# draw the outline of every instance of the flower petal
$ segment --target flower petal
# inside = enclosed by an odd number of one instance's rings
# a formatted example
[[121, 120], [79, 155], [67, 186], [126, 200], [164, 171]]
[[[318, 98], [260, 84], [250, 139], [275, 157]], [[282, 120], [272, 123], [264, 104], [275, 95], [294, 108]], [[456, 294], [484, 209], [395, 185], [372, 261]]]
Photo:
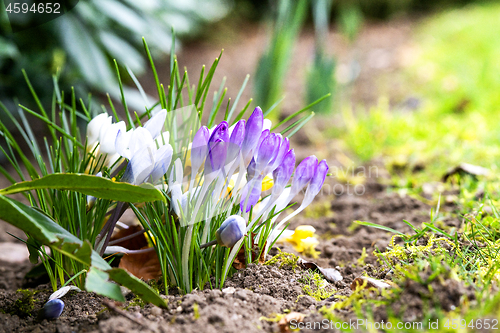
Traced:
[[147, 129], [150, 133], [153, 139], [157, 138], [160, 134], [164, 126], [165, 121], [167, 113], [167, 110], [163, 109], [162, 110], [158, 112], [150, 119], [143, 125], [143, 128]]

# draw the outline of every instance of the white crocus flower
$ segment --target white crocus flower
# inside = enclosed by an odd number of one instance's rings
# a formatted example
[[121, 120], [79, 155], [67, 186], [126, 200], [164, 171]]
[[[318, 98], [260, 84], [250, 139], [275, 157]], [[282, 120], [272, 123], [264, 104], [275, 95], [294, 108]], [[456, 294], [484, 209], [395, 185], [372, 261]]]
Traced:
[[112, 122], [112, 117], [105, 113], [101, 113], [95, 117], [88, 123], [87, 128], [87, 146], [91, 151], [93, 147], [99, 141], [100, 131], [103, 126], [107, 128]]
[[104, 163], [106, 166], [110, 167], [121, 157], [116, 153], [115, 144], [116, 138], [119, 131], [125, 131], [126, 127], [125, 122], [112, 123], [112, 117], [105, 113], [101, 113], [90, 121], [87, 127], [87, 145], [89, 152], [95, 151], [94, 152], [97, 157], [99, 154], [106, 155], [106, 159]]
[[272, 125], [272, 121], [269, 119], [265, 118], [263, 122], [263, 126], [262, 131], [267, 130], [265, 129], [270, 130], [271, 130]]
[[119, 132], [116, 139], [116, 148], [119, 154], [130, 160], [122, 180], [137, 185], [143, 183], [151, 176], [151, 182], [156, 183], [168, 170], [171, 160], [173, 152], [172, 147], [168, 144], [162, 146], [157, 149], [157, 144], [153, 139], [150, 132], [147, 129], [140, 127], [128, 134], [128, 132]]

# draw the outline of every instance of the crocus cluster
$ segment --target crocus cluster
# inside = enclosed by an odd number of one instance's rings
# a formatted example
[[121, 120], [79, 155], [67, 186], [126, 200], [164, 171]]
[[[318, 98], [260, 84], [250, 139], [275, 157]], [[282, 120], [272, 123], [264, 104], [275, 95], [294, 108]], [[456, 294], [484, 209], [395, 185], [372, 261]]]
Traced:
[[[189, 197], [195, 202], [193, 212], [195, 216], [201, 203], [208, 199], [218, 201], [228, 194], [240, 204], [240, 216], [247, 218], [253, 207], [253, 220], [249, 222], [247, 228], [250, 229], [259, 219], [266, 220], [271, 211], [278, 212], [285, 208], [296, 195], [305, 188], [305, 198], [302, 204], [293, 215], [304, 209], [319, 192], [324, 182], [328, 169], [326, 160], [319, 162], [314, 155], [305, 159], [295, 168], [296, 159], [294, 150], [290, 148], [289, 139], [270, 131], [270, 121], [264, 119], [262, 111], [258, 106], [247, 121], [241, 120], [230, 127], [226, 120], [210, 129], [204, 126], [199, 129], [193, 139], [190, 158], [191, 174], [188, 190], [183, 193], [180, 182], [173, 182], [171, 188], [173, 207], [178, 215], [188, 215]], [[263, 183], [270, 183], [266, 179], [272, 179], [272, 193], [262, 200], [263, 187], [268, 188]], [[194, 187], [195, 178], [204, 180], [202, 186]], [[207, 196], [206, 191], [212, 183], [214, 190]], [[177, 172], [177, 176], [171, 178], [182, 178], [182, 173]], [[190, 223], [196, 222], [193, 215], [189, 219]], [[292, 187], [288, 186], [293, 174]], [[185, 170], [181, 164], [177, 169]], [[203, 215], [200, 221], [208, 217]], [[279, 214], [273, 216], [274, 221]]]
[[[112, 124], [111, 118], [105, 114], [99, 115], [90, 122], [87, 130], [88, 144], [111, 157], [112, 162], [122, 157], [128, 160], [127, 167], [121, 180], [137, 185], [147, 181], [156, 183], [171, 169], [168, 179], [168, 192], [170, 196], [171, 208], [179, 218], [182, 226], [190, 225], [227, 211], [236, 202], [240, 206], [239, 219], [232, 218], [240, 230], [241, 221], [246, 221], [246, 227], [248, 231], [259, 221], [265, 221], [271, 218], [274, 223], [282, 211], [299, 192], [305, 189], [305, 197], [300, 207], [279, 223], [270, 236], [276, 238], [280, 231], [279, 227], [310, 204], [323, 185], [328, 169], [326, 160], [319, 162], [314, 155], [307, 157], [295, 169], [296, 159], [294, 150], [290, 148], [290, 142], [280, 134], [271, 132], [271, 122], [264, 118], [262, 110], [257, 106], [247, 121], [242, 119], [231, 126], [225, 120], [210, 129], [205, 126], [200, 127], [194, 135], [189, 156], [183, 165], [179, 157], [171, 166], [172, 148], [168, 143], [168, 135], [161, 135], [166, 116], [166, 110], [162, 110], [153, 116], [144, 126], [126, 131], [124, 123]], [[262, 192], [270, 188], [272, 192], [262, 200]], [[190, 178], [184, 179], [184, 172], [190, 166]], [[252, 221], [247, 221], [252, 210]], [[239, 232], [238, 237], [242, 237], [244, 233]], [[237, 242], [231, 239], [230, 244]]]

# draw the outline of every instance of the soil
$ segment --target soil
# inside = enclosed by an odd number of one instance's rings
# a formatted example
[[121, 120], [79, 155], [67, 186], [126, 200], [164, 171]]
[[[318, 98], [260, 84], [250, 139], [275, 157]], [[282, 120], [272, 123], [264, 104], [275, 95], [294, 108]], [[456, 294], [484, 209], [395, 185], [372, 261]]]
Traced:
[[[57, 320], [41, 320], [36, 316], [51, 292], [50, 285], [42, 281], [25, 281], [24, 276], [32, 267], [23, 251], [16, 261], [0, 261], [0, 332], [187, 332], [279, 332], [286, 328], [279, 325], [276, 315], [290, 311], [305, 314], [304, 323], [320, 322], [324, 318], [319, 310], [340, 300], [340, 296], [352, 295], [350, 286], [354, 279], [366, 272], [371, 277], [390, 280], [390, 271], [381, 269], [373, 253], [376, 249], [384, 252], [389, 243], [391, 234], [381, 230], [352, 224], [357, 220], [374, 222], [404, 232], [410, 231], [403, 218], [416, 226], [429, 219], [430, 207], [411, 197], [394, 193], [385, 185], [387, 173], [379, 162], [373, 161], [370, 165], [378, 167], [378, 173], [366, 179], [362, 192], [334, 191], [347, 185], [329, 178], [325, 190], [307, 212], [296, 217], [290, 228], [303, 224], [315, 226], [320, 242], [317, 248], [321, 255], [313, 261], [322, 267], [338, 268], [344, 280], [329, 285], [336, 293], [321, 302], [305, 294], [302, 282], [307, 272], [300, 269], [293, 270], [290, 266], [268, 265], [250, 265], [229, 279], [222, 290], [195, 291], [186, 295], [171, 293], [167, 296], [168, 308], [162, 309], [138, 301], [132, 293], [126, 293], [127, 303], [113, 305], [128, 311], [129, 319], [103, 304], [104, 298], [89, 292], [73, 292], [63, 297], [65, 309]], [[329, 45], [333, 45], [340, 64], [347, 63], [351, 55], [358, 55], [362, 70], [349, 98], [368, 104], [376, 102], [379, 91], [373, 88], [376, 84], [376, 77], [395, 72], [400, 64], [397, 56], [408, 44], [412, 24], [403, 21], [366, 26], [355, 45], [349, 45], [339, 34], [333, 33]], [[198, 68], [202, 62], [210, 62], [220, 51], [220, 43], [224, 43], [226, 51], [215, 79], [218, 83], [223, 75], [228, 77], [227, 85], [233, 89], [228, 95], [235, 95], [246, 74], [252, 72], [258, 58], [260, 46], [266, 43], [265, 33], [254, 26], [246, 30], [237, 32], [232, 42], [227, 40], [212, 43], [187, 43], [179, 58], [188, 69]], [[315, 137], [313, 124], [303, 135], [294, 138], [298, 160], [314, 151], [319, 158], [326, 158], [329, 164], [341, 166], [336, 156], [339, 151], [334, 142]], [[424, 314], [421, 285], [408, 285], [403, 289], [399, 304], [393, 306], [402, 311], [404, 320], [421, 320]], [[451, 307], [457, 305], [463, 295], [471, 297], [471, 291], [450, 278], [441, 285], [434, 286], [436, 301]], [[298, 70], [292, 73], [287, 85], [290, 93], [284, 107], [297, 109], [297, 105], [302, 105], [300, 90], [304, 71]], [[313, 40], [309, 31], [302, 35], [295, 55], [298, 68], [303, 69], [306, 62], [312, 56]], [[7, 231], [23, 239], [23, 233], [0, 221], [0, 243], [20, 243], [6, 233]], [[342, 320], [356, 319], [353, 311], [342, 310], [335, 313]], [[374, 310], [374, 320], [387, 318], [387, 309], [379, 307]], [[396, 80], [389, 84], [394, 87], [392, 96], [395, 102], [401, 101]], [[298, 254], [290, 244], [279, 245], [283, 251]], [[362, 265], [357, 263], [364, 248], [367, 255]], [[458, 227], [459, 219], [445, 222]], [[2, 178], [2, 188], [7, 185]], [[149, 78], [142, 81], [154, 82]], [[303, 332], [314, 331], [306, 328]], [[25, 287], [25, 292], [17, 290]]]

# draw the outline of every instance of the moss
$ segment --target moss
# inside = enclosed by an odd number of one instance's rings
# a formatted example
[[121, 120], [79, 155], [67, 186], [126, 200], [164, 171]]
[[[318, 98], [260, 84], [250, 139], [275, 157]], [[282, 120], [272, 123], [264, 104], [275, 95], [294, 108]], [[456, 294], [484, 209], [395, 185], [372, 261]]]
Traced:
[[19, 317], [23, 317], [32, 316], [35, 302], [33, 296], [41, 291], [37, 290], [18, 289], [16, 293], [21, 293], [22, 297], [15, 301], [11, 310], [9, 313], [13, 315], [18, 315]]
[[441, 244], [447, 244], [451, 249], [455, 249], [455, 244], [448, 239], [443, 237], [436, 238], [434, 234], [430, 234], [426, 245], [414, 245], [418, 241], [416, 240], [412, 243], [406, 243], [403, 245], [395, 244], [396, 237], [402, 237], [399, 235], [394, 235], [391, 239], [389, 246], [388, 246], [391, 250], [384, 252], [373, 252], [378, 258], [380, 263], [384, 265], [384, 259], [395, 265], [401, 262], [405, 262], [419, 258], [423, 258], [433, 254], [433, 256], [448, 253], [448, 250]]
[[290, 253], [283, 252], [279, 249], [277, 250], [280, 252], [264, 264], [267, 265], [279, 264], [280, 269], [284, 267], [285, 266], [289, 266], [293, 270], [297, 269], [299, 257], [294, 254]]
[[142, 310], [146, 304], [140, 297], [136, 295], [134, 299], [133, 298], [125, 308], [127, 311], [130, 307], [135, 306], [139, 306]]
[[302, 288], [304, 293], [314, 298], [318, 301], [328, 298], [334, 294], [335, 292], [334, 288], [318, 273], [310, 271], [308, 271], [304, 277], [298, 280], [300, 282], [305, 284]]

